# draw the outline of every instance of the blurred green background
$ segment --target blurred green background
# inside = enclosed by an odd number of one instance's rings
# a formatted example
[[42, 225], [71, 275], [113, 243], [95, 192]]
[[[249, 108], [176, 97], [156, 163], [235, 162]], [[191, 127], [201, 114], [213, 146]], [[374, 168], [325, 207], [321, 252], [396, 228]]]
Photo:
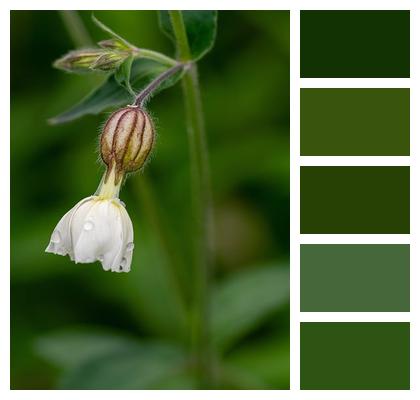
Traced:
[[[11, 388], [16, 389], [91, 388], [95, 389], [196, 388], [197, 383], [188, 360], [188, 328], [178, 300], [169, 259], [178, 259], [181, 295], [188, 300], [192, 289], [190, 266], [190, 202], [188, 146], [181, 89], [179, 84], [154, 97], [148, 106], [157, 126], [158, 137], [152, 158], [144, 173], [131, 176], [120, 195], [133, 221], [136, 245], [131, 272], [127, 274], [105, 273], [99, 264], [74, 264], [67, 258], [44, 253], [52, 230], [62, 215], [77, 202], [95, 191], [103, 171], [97, 152], [98, 133], [107, 114], [86, 117], [65, 125], [49, 126], [46, 121], [75, 103], [104, 79], [103, 75], [70, 75], [50, 67], [54, 60], [75, 47], [59, 13], [51, 11], [11, 11], [11, 192], [12, 200], [11, 253]], [[289, 248], [289, 13], [285, 11], [227, 11], [219, 13], [217, 38], [214, 49], [199, 63], [200, 76], [210, 155], [215, 207], [216, 238], [211, 331], [215, 350], [216, 388], [247, 389], [287, 389], [289, 385], [289, 285], [288, 270]], [[134, 45], [173, 55], [172, 43], [159, 31], [156, 12], [148, 11], [99, 11], [94, 14]], [[150, 212], [151, 204], [158, 214], [167, 238], [174, 250], [168, 258], [163, 250], [155, 218]], [[82, 18], [94, 42], [108, 38], [92, 23], [89, 12], [80, 12]]]

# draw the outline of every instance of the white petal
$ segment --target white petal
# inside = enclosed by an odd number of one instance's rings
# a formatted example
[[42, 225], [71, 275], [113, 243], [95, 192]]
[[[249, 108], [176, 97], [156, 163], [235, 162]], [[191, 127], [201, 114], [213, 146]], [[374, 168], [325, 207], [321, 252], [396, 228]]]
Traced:
[[72, 259], [73, 253], [72, 240], [70, 230], [71, 225], [73, 216], [77, 209], [83, 204], [89, 201], [92, 198], [90, 197], [84, 199], [79, 202], [69, 211], [64, 215], [58, 223], [53, 232], [50, 239], [50, 242], [45, 251], [49, 253], [52, 253], [60, 255], [65, 255], [69, 254]]
[[132, 238], [132, 233], [130, 237], [130, 230], [127, 231], [125, 218], [126, 212], [124, 208], [116, 198], [112, 200], [95, 200], [92, 206], [86, 205], [80, 208], [74, 216], [72, 227], [72, 234], [74, 246], [74, 256], [76, 262], [85, 263], [89, 263], [98, 260], [101, 262], [104, 269], [119, 272], [124, 271], [128, 271], [130, 267], [131, 258], [124, 260], [126, 244], [126, 240]]
[[120, 213], [121, 219], [122, 228], [121, 245], [118, 253], [115, 259], [112, 264], [112, 271], [117, 272], [129, 272], [131, 267], [132, 255], [134, 247], [133, 239], [133, 228], [131, 220], [122, 202], [118, 200], [118, 208]]
[[109, 251], [110, 237], [115, 230], [115, 226], [109, 217], [109, 200], [95, 200], [91, 204], [87, 204], [79, 209], [75, 214], [72, 226], [72, 234], [74, 246], [75, 263], [89, 263], [94, 262], [98, 259], [101, 260], [104, 256], [104, 252]]

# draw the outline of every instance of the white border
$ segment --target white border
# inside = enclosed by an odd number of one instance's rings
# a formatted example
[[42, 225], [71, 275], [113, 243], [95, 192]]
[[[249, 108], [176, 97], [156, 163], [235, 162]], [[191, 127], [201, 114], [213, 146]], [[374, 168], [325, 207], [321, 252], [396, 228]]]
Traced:
[[300, 78], [300, 88], [410, 88], [410, 78], [336, 78]]
[[290, 107], [290, 391], [299, 390], [300, 386], [300, 314], [300, 244], [299, 240], [300, 232], [300, 120], [300, 11], [296, 10], [291, 10], [290, 15]]
[[420, 263], [419, 244], [419, 230], [420, 222], [419, 205], [420, 198], [419, 181], [419, 165], [420, 145], [419, 136], [420, 122], [418, 113], [420, 105], [419, 97], [420, 87], [420, 61], [419, 49], [420, 27], [420, 9], [416, 2], [417, 8], [411, 9], [410, 18], [410, 36], [411, 40], [410, 45], [411, 63], [410, 67], [411, 73], [410, 116], [410, 146], [411, 152], [410, 183], [410, 220], [411, 230], [410, 261], [410, 313], [411, 327], [410, 331], [411, 343], [411, 349], [410, 353], [411, 361], [410, 379], [413, 393], [420, 394], [420, 384], [419, 380], [420, 372], [420, 332], [419, 328], [420, 318], [420, 292], [417, 290], [420, 277], [419, 268]]
[[300, 165], [303, 166], [410, 166], [410, 156], [300, 156]]
[[300, 322], [410, 322], [410, 312], [300, 312]]
[[[352, 1], [324, 0], [283, 0], [190, 1], [165, 1], [157, 0], [150, 2], [123, 0], [116, 1], [102, 0], [72, 0], [68, 1], [46, 0], [23, 0], [17, 1], [3, 0], [1, 4], [1, 16], [0, 25], [3, 54], [10, 54], [10, 38], [9, 9], [38, 9], [42, 10], [67, 9], [118, 9], [122, 10], [139, 9], [240, 9], [291, 10], [291, 198], [291, 391], [95, 391], [9, 391], [10, 326], [9, 313], [10, 300], [9, 277], [10, 254], [9, 249], [10, 197], [3, 195], [1, 199], [1, 252], [0, 309], [1, 313], [0, 346], [0, 397], [4, 399], [72, 399], [76, 396], [81, 399], [99, 396], [103, 399], [113, 399], [117, 396], [131, 399], [159, 399], [163, 398], [178, 399], [212, 399], [216, 396], [221, 399], [279, 399], [344, 400], [348, 399], [395, 400], [415, 399], [419, 397], [420, 355], [420, 293], [417, 289], [420, 276], [419, 231], [419, 214], [418, 207], [420, 203], [419, 186], [419, 114], [420, 106], [418, 91], [420, 22], [418, 2], [405, 0], [356, 0]], [[299, 391], [299, 321], [310, 317], [299, 311], [299, 243], [331, 243], [411, 243], [411, 312], [407, 316], [411, 323], [411, 391]], [[317, 161], [305, 159], [299, 156], [299, 87], [318, 87], [411, 87], [411, 156], [403, 165], [411, 164], [411, 235], [379, 235], [299, 235], [299, 165], [315, 165], [310, 163], [323, 162], [327, 165], [353, 165], [351, 158]], [[380, 79], [347, 80], [343, 79], [316, 80], [299, 78], [299, 9], [411, 9], [411, 80], [388, 79], [386, 84]], [[10, 132], [9, 93], [2, 93], [2, 139], [0, 166], [3, 187], [9, 186], [10, 141], [6, 132]], [[9, 87], [10, 63], [2, 62], [2, 88]], [[342, 317], [330, 314], [329, 318]], [[312, 312], [311, 318], [318, 318]], [[324, 319], [328, 316], [318, 315]]]
[[[0, 325], [3, 329], [0, 329], [0, 372], [0, 387], [3, 391], [9, 387], [10, 375], [10, 293], [10, 213], [10, 193], [6, 194], [5, 191], [10, 188], [10, 137], [8, 133], [10, 132], [10, 90], [5, 90], [5, 96], [2, 96], [1, 108], [3, 117], [0, 120], [2, 126], [2, 130], [0, 152], [1, 150], [0, 161], [1, 187], [5, 188], [0, 199], [0, 210], [1, 214], [0, 237], [1, 249], [0, 254], [1, 260], [0, 265], [4, 268], [1, 268], [0, 291]], [[7, 14], [2, 11], [0, 21], [2, 44], [9, 55], [10, 53], [10, 20]], [[0, 87], [6, 88], [10, 88], [10, 63], [4, 61], [1, 65], [0, 79], [3, 81]]]
[[411, 235], [407, 234], [357, 234], [359, 235], [351, 234], [305, 234], [300, 236], [300, 243], [303, 244], [411, 244]]

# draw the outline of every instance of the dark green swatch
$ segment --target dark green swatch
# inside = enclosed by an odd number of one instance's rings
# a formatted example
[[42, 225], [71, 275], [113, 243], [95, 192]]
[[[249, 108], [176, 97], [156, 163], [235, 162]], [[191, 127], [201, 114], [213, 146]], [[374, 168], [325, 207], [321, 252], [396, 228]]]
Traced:
[[408, 312], [410, 308], [410, 252], [409, 245], [403, 244], [321, 244], [300, 245], [300, 304], [302, 312]]
[[408, 156], [410, 152], [410, 92], [408, 88], [386, 88], [308, 89], [301, 89], [300, 108], [301, 116], [300, 120], [301, 142], [301, 155], [306, 156]]
[[409, 323], [384, 322], [370, 323], [357, 322], [311, 323], [301, 323], [300, 340], [300, 381], [301, 389], [350, 390], [404, 390], [410, 388], [410, 354], [410, 342]]
[[365, 10], [361, 11], [351, 10], [330, 11], [320, 10], [300, 11], [300, 65], [302, 78], [408, 78], [410, 74], [410, 12], [405, 10]]
[[301, 167], [300, 202], [301, 233], [306, 234], [408, 234], [410, 230], [410, 211], [409, 186], [410, 172], [409, 167], [403, 166], [369, 167], [349, 167]]

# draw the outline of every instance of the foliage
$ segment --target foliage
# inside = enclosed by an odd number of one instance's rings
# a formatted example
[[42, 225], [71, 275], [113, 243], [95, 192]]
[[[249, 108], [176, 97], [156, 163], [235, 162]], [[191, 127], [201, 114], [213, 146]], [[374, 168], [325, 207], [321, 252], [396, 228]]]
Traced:
[[[141, 58], [133, 61], [129, 59], [128, 62], [132, 62], [132, 66], [124, 63], [121, 65], [121, 69], [117, 69], [114, 74], [110, 75], [107, 79], [78, 103], [68, 110], [49, 120], [51, 124], [57, 124], [71, 121], [90, 114], [96, 115], [112, 107], [116, 107], [128, 104], [133, 101], [133, 96], [127, 89], [127, 87], [133, 88], [133, 90], [138, 91], [167, 69], [167, 68], [156, 61]], [[170, 80], [160, 87], [160, 90], [167, 88], [176, 83], [180, 78], [182, 74], [177, 74]], [[128, 73], [121, 70], [129, 68], [130, 72]], [[127, 74], [131, 75], [129, 81], [127, 79]]]
[[[182, 11], [183, 16], [192, 59], [192, 60], [197, 61], [210, 51], [214, 44], [216, 36], [217, 18], [217, 11]], [[175, 40], [174, 34], [168, 11], [159, 11], [159, 21], [161, 29], [171, 40]]]
[[276, 265], [257, 268], [240, 274], [236, 274], [233, 278], [224, 280], [215, 290], [212, 307], [212, 331], [213, 339], [218, 347], [225, 349], [233, 344], [263, 322], [265, 318], [286, 304], [289, 297], [289, 278], [287, 268]]
[[[80, 198], [94, 191], [100, 172], [92, 152], [98, 125], [104, 118], [103, 112], [131, 102], [134, 94], [169, 67], [155, 59], [138, 57], [135, 51], [106, 76], [91, 74], [80, 77], [51, 70], [47, 62], [71, 47], [56, 13], [12, 12], [12, 271], [12, 387], [16, 389], [72, 388], [119, 389], [196, 388], [197, 384], [188, 349], [188, 312], [180, 299], [191, 299], [189, 252], [190, 212], [188, 174], [188, 151], [179, 90], [175, 85], [182, 75], [176, 75], [159, 88], [159, 99], [150, 104], [157, 123], [159, 135], [153, 162], [148, 166], [144, 177], [136, 176], [128, 181], [122, 196], [130, 211], [137, 234], [132, 272], [126, 276], [103, 273], [98, 265], [72, 265], [68, 259], [42, 254], [52, 227], [60, 215]], [[211, 11], [195, 12], [183, 12], [193, 55], [197, 60], [207, 54], [200, 67], [210, 145], [210, 158], [213, 175], [216, 218], [215, 268], [212, 305], [211, 336], [217, 352], [218, 388], [252, 389], [256, 388], [279, 389], [288, 387], [288, 104], [288, 12], [221, 12], [218, 18], [218, 39], [215, 44], [216, 13]], [[101, 19], [121, 33], [117, 35], [99, 22], [110, 37], [104, 41], [103, 32], [95, 32], [88, 13], [81, 14], [102, 49], [136, 48], [133, 43], [170, 53], [169, 42], [158, 32], [155, 15], [150, 12], [98, 12]], [[88, 89], [91, 93], [67, 111], [51, 119], [53, 123], [74, 122], [59, 127], [45, 126], [44, 120], [67, 106]], [[150, 184], [157, 216], [150, 215], [142, 190], [147, 180]], [[22, 64], [27, 58], [34, 59], [32, 78], [21, 72]], [[166, 14], [160, 14], [160, 23], [165, 33], [171, 35]], [[168, 232], [158, 232], [156, 218], [163, 221]], [[179, 267], [177, 277], [171, 272], [170, 265], [175, 259]], [[170, 241], [169, 254], [163, 247]]]

